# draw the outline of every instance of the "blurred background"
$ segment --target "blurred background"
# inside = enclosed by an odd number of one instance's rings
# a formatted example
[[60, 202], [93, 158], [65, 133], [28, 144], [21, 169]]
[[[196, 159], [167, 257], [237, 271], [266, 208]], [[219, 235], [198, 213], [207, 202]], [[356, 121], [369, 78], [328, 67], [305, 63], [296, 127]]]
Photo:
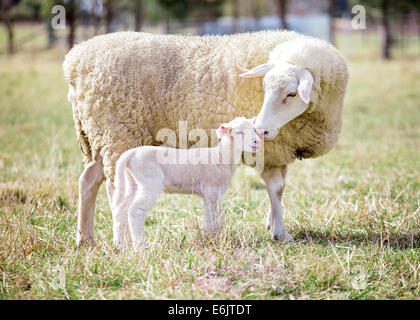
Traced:
[[[410, 58], [420, 55], [420, 0], [393, 1], [389, 0], [208, 0], [0, 0], [0, 19], [3, 26], [0, 32], [0, 55], [11, 55], [18, 52], [36, 52], [56, 48], [63, 54], [76, 43], [100, 34], [124, 30], [131, 30], [155, 33], [214, 34], [227, 34], [268, 29], [288, 29], [320, 38], [332, 42], [349, 58], [357, 57], [368, 58], [382, 57], [386, 59], [397, 57]], [[51, 21], [55, 15], [51, 12], [55, 5], [64, 5], [66, 29], [52, 29]], [[359, 13], [366, 16], [366, 25], [361, 28], [352, 28], [352, 21]]]

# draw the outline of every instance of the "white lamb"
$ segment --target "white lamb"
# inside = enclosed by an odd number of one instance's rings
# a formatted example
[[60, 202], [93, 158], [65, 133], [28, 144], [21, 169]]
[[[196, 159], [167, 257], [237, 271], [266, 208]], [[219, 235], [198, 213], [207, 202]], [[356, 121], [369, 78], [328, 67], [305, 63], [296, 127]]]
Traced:
[[163, 192], [171, 193], [194, 194], [202, 197], [204, 201], [205, 224], [206, 231], [212, 233], [217, 232], [223, 224], [222, 198], [228, 188], [235, 170], [241, 161], [243, 151], [258, 152], [263, 142], [258, 135], [263, 135], [263, 131], [256, 131], [252, 121], [243, 117], [239, 117], [226, 124], [221, 125], [216, 133], [220, 141], [216, 147], [204, 148], [178, 149], [160, 146], [145, 146], [131, 149], [123, 153], [116, 163], [115, 186], [115, 193], [112, 206], [113, 220], [114, 244], [120, 249], [125, 249], [127, 240], [126, 233], [128, 223], [131, 239], [136, 249], [145, 243], [144, 224], [147, 213], [153, 206], [159, 194]]

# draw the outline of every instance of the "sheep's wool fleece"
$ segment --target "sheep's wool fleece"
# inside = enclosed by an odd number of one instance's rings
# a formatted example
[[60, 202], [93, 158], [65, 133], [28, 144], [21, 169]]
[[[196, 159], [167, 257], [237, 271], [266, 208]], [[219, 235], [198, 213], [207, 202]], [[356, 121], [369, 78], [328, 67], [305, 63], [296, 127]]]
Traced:
[[331, 45], [323, 41], [288, 31], [263, 31], [252, 33], [218, 36], [153, 35], [148, 33], [120, 32], [98, 36], [77, 45], [68, 53], [63, 64], [64, 76], [69, 85], [68, 97], [73, 107], [73, 114], [77, 133], [81, 147], [88, 162], [98, 151], [103, 158], [105, 177], [113, 179], [115, 164], [119, 156], [128, 149], [143, 145], [160, 145], [155, 136], [161, 128], [178, 130], [178, 120], [188, 121], [188, 130], [195, 128], [205, 128], [210, 137], [210, 130], [239, 116], [252, 117], [257, 115], [262, 105], [264, 96], [261, 78], [242, 78], [238, 76], [242, 71], [240, 67], [249, 69], [270, 60], [281, 60], [307, 68], [313, 75], [314, 81], [310, 104], [307, 111], [281, 128], [276, 138], [265, 143], [265, 167], [276, 167], [293, 162], [297, 158], [316, 157], [326, 153], [336, 144], [341, 127], [343, 102], [348, 78], [347, 64], [341, 54]]

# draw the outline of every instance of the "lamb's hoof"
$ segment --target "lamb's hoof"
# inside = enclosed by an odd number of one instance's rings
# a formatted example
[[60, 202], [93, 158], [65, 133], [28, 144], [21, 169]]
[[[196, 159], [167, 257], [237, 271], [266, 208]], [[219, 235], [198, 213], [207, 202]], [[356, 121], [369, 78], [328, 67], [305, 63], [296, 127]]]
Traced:
[[287, 233], [288, 232], [285, 232], [281, 233], [276, 233], [272, 235], [274, 239], [274, 240], [284, 242], [289, 242], [289, 243], [294, 241], [292, 236]]

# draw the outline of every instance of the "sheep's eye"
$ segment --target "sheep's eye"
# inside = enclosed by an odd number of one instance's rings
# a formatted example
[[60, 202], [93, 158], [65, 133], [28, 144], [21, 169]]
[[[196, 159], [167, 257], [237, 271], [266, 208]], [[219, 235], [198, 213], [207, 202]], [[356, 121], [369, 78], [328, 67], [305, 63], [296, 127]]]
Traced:
[[237, 134], [242, 135], [244, 135], [244, 132], [240, 131], [237, 131]]
[[297, 93], [295, 92], [291, 93], [290, 93], [286, 96], [289, 97], [295, 97]]

